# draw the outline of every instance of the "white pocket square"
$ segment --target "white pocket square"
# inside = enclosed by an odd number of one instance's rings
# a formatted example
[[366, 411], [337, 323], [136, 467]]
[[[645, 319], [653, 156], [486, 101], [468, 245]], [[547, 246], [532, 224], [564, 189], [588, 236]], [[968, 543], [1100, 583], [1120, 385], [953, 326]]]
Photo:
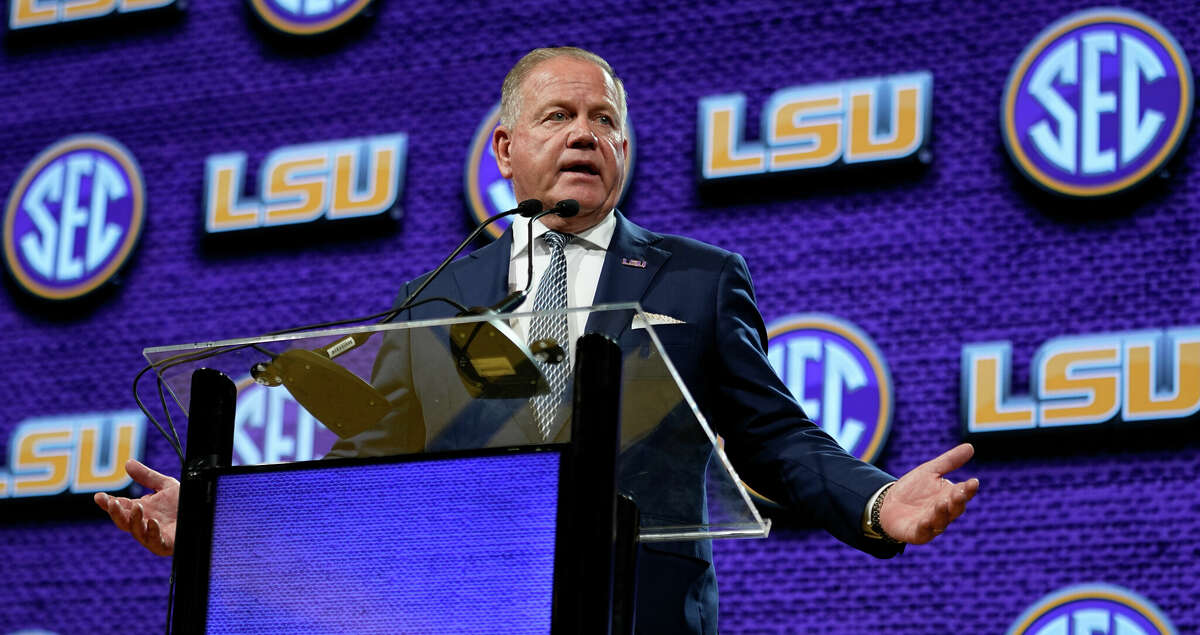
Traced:
[[645, 313], [636, 313], [632, 320], [631, 329], [636, 329], [645, 328], [648, 326], [659, 326], [677, 324], [684, 324], [684, 321], [665, 314]]

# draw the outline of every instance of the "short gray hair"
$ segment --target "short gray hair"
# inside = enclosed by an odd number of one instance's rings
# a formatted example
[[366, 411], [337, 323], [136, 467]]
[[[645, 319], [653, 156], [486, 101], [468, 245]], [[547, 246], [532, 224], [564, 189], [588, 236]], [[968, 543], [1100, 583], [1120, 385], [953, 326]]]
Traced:
[[592, 63], [605, 72], [613, 82], [616, 89], [618, 113], [621, 127], [625, 128], [627, 116], [626, 93], [623, 83], [606, 60], [591, 51], [576, 47], [551, 47], [534, 49], [522, 57], [510, 70], [503, 81], [499, 120], [502, 125], [511, 126], [517, 121], [520, 109], [520, 87], [532, 70], [541, 63], [559, 57], [571, 57]]

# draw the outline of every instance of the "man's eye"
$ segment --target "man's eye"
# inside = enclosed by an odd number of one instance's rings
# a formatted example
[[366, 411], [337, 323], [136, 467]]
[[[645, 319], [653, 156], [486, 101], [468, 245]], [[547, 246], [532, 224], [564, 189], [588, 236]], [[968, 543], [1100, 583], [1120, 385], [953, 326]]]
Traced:
[[610, 126], [614, 125], [613, 119], [606, 115], [602, 115], [599, 117], [599, 121], [604, 124]]
[[557, 121], [561, 121], [566, 120], [566, 115], [562, 112], [556, 112], [551, 114], [550, 119]]

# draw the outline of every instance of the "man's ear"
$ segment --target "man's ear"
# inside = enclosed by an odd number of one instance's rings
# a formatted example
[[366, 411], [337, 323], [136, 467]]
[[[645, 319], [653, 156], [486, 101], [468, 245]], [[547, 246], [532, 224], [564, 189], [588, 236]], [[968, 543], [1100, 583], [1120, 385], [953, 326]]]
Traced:
[[492, 141], [492, 147], [499, 171], [502, 177], [506, 179], [511, 179], [512, 175], [511, 160], [511, 134], [505, 125], [501, 125], [494, 130]]

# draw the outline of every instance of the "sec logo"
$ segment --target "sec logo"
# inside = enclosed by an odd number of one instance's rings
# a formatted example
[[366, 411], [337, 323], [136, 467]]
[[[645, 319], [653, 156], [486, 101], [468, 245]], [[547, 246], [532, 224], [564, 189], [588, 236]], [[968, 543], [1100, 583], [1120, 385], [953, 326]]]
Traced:
[[114, 140], [99, 135], [85, 135], [64, 139], [42, 152], [25, 169], [11, 192], [6, 209], [3, 228], [3, 248], [6, 266], [18, 284], [36, 296], [52, 300], [66, 300], [82, 296], [94, 290], [112, 277], [126, 261], [137, 242], [144, 222], [145, 192], [140, 169], [130, 152]]
[[359, 14], [370, 4], [371, 0], [250, 0], [251, 6], [263, 21], [280, 32], [295, 35], [315, 35], [328, 32], [341, 26]]
[[1174, 635], [1177, 631], [1159, 608], [1147, 599], [1127, 589], [1108, 584], [1085, 584], [1065, 588], [1044, 597], [1024, 612], [1008, 630], [1008, 635], [1064, 635], [1085, 633], [1089, 635]]
[[871, 339], [853, 324], [828, 315], [802, 314], [785, 317], [768, 325], [768, 356], [770, 363], [809, 417], [838, 442], [846, 451], [868, 463], [878, 456], [889, 434], [892, 415], [892, 382], [886, 362]]
[[1070, 196], [1089, 197], [1108, 195], [1131, 188], [1159, 170], [1179, 146], [1189, 124], [1193, 101], [1193, 78], [1185, 53], [1168, 31], [1145, 15], [1125, 9], [1103, 8], [1072, 14], [1050, 26], [1019, 56], [1007, 80], [1001, 110], [1002, 132], [1007, 150], [1020, 171], [1041, 188]]
[[[518, 205], [510, 182], [500, 175], [492, 146], [492, 136], [499, 123], [499, 102], [488, 113], [474, 135], [464, 172], [464, 189], [467, 194], [470, 215], [474, 223], [479, 224], [491, 216], [514, 208]], [[629, 148], [625, 164], [625, 177], [618, 203], [622, 200], [629, 187], [634, 157], [634, 138], [632, 127], [627, 125], [627, 133], [629, 137]], [[492, 239], [499, 238], [511, 224], [511, 218], [504, 218], [488, 226], [486, 232]]]

